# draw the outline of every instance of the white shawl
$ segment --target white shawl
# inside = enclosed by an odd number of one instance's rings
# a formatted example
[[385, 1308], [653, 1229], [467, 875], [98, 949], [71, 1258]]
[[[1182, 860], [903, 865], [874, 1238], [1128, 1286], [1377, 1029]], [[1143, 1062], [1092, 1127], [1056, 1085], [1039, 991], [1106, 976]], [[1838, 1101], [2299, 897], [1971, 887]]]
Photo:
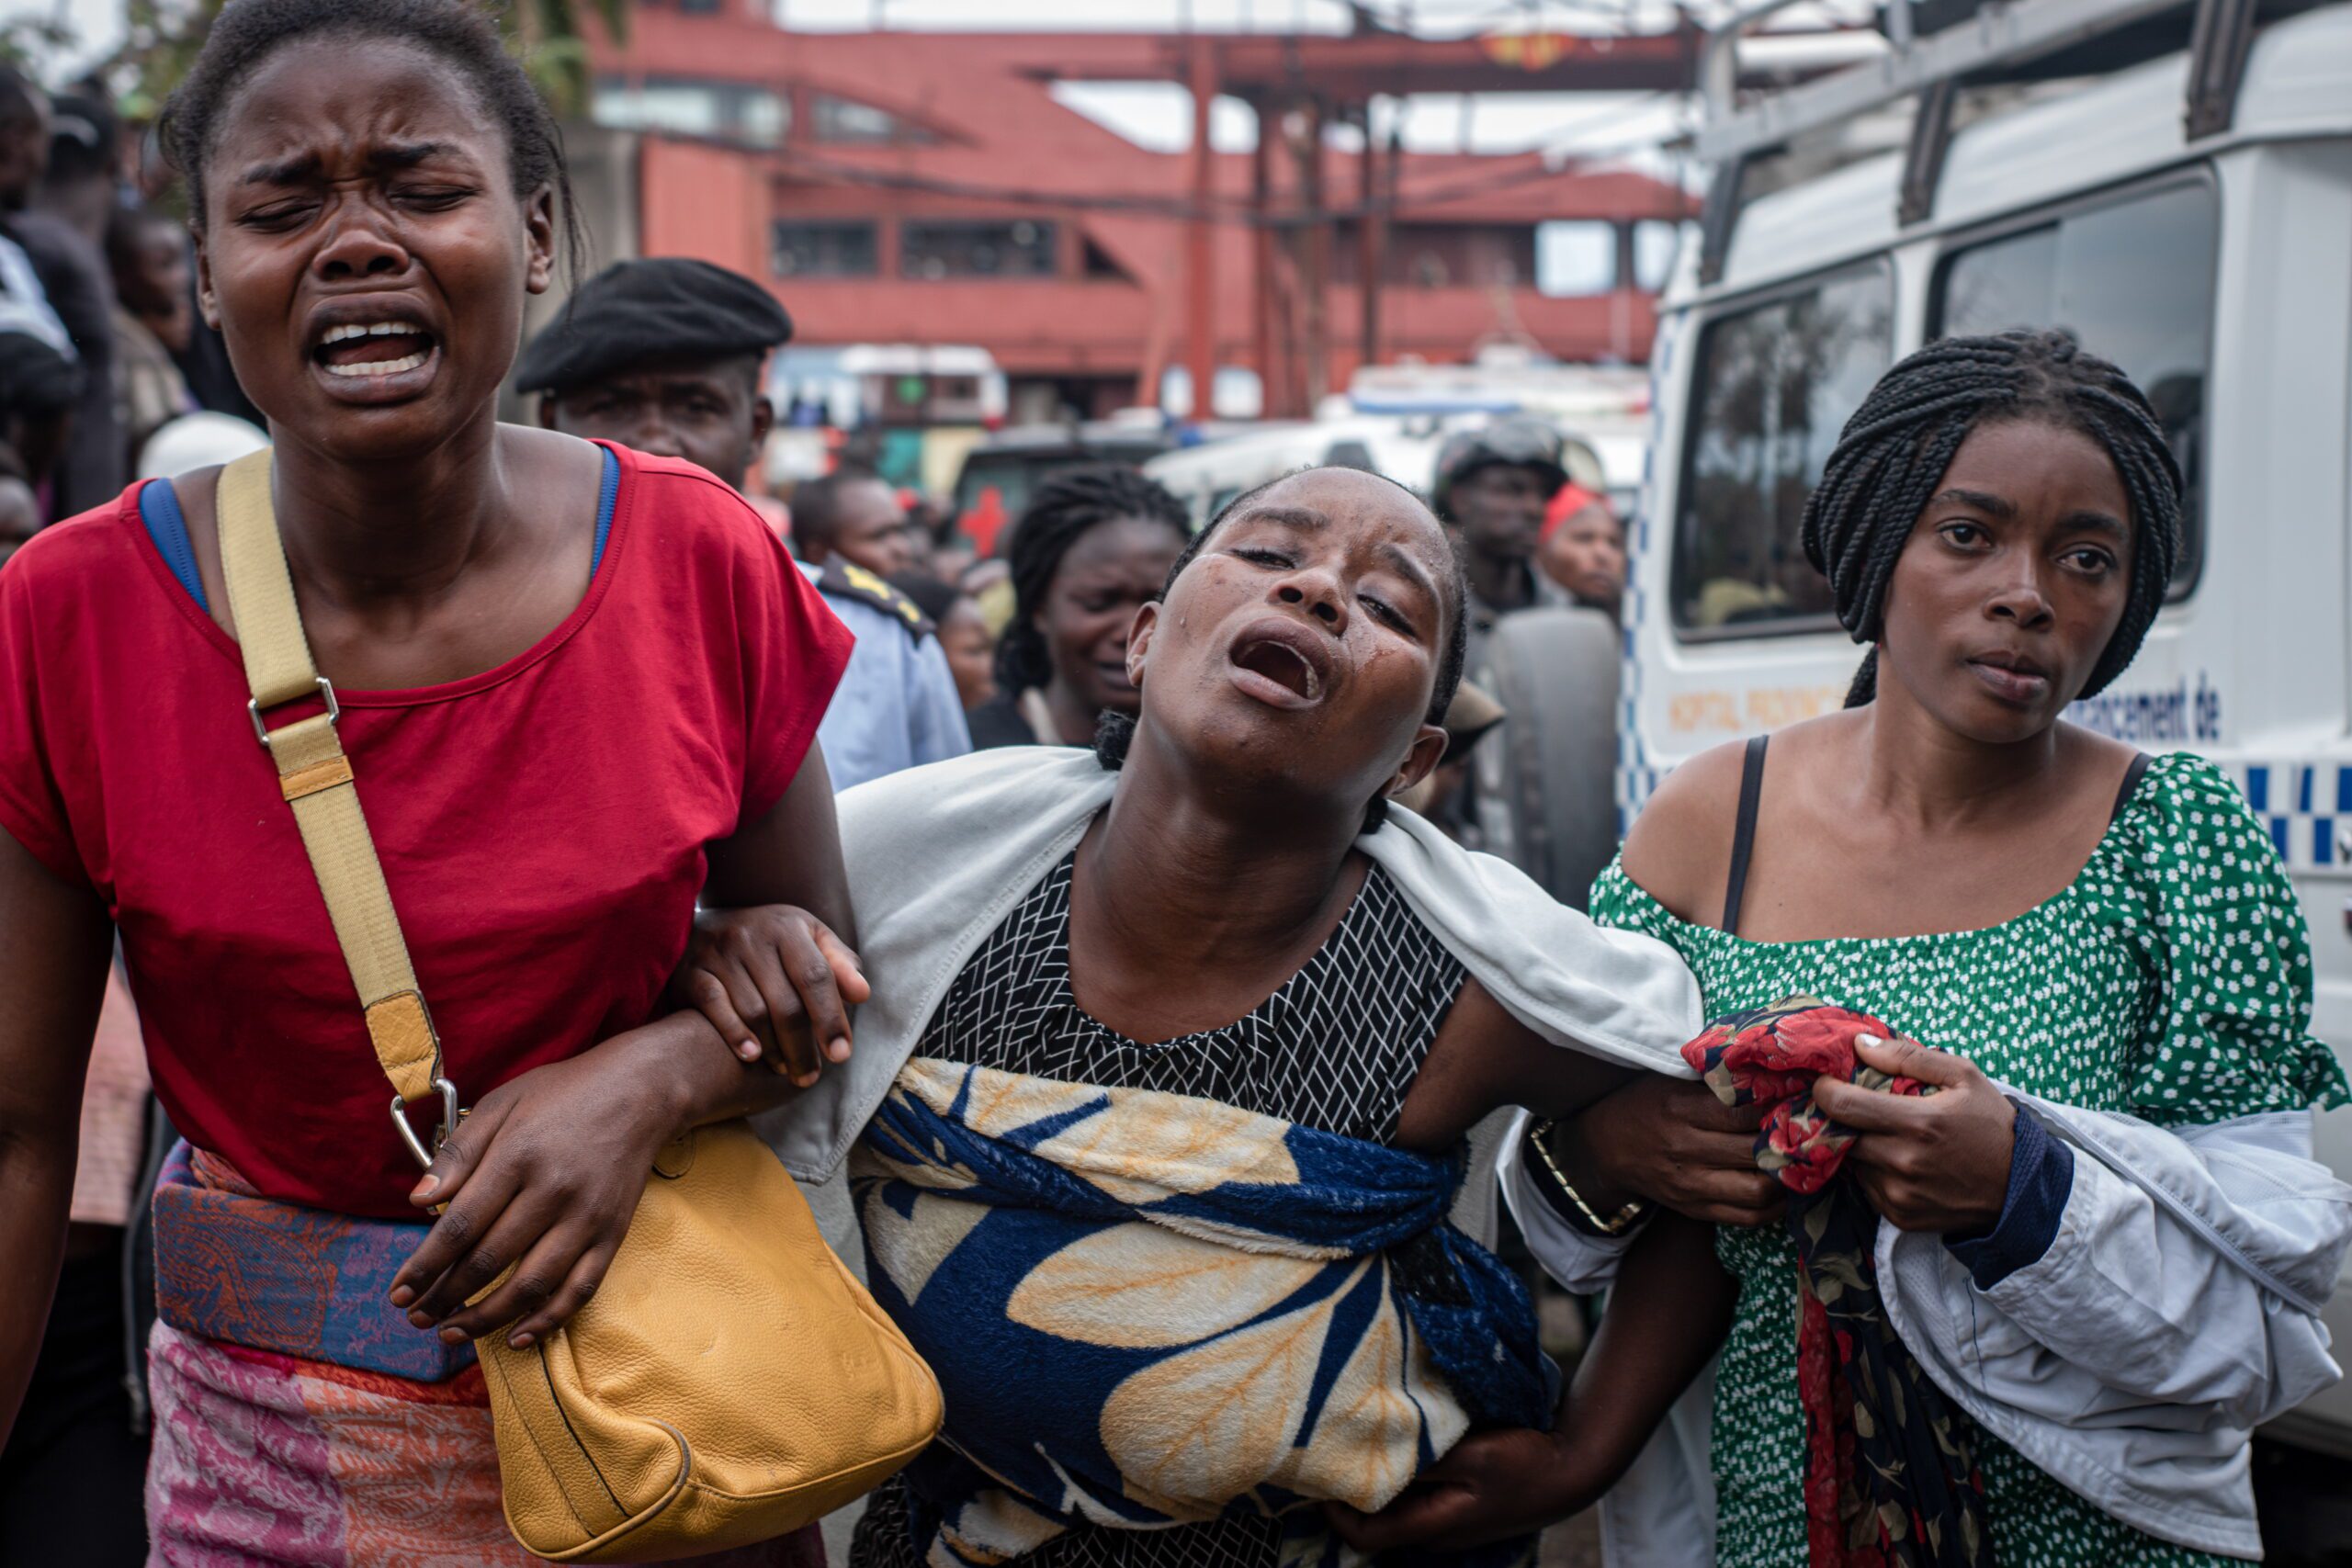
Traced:
[[[830, 1179], [884, 1097], [961, 966], [1010, 912], [1071, 849], [1111, 797], [1116, 780], [1088, 750], [1020, 746], [993, 750], [889, 775], [845, 792], [839, 799], [841, 833], [858, 926], [858, 948], [876, 994], [857, 1013], [852, 1062], [828, 1069], [818, 1086], [760, 1121], [762, 1129], [793, 1174], [806, 1182]], [[1463, 850], [1417, 816], [1401, 808], [1357, 845], [1387, 873], [1418, 917], [1511, 1014], [1549, 1042], [1635, 1067], [1689, 1077], [1678, 1048], [1702, 1028], [1698, 986], [1672, 949], [1646, 936], [1604, 929], [1558, 903], [1505, 861]]]

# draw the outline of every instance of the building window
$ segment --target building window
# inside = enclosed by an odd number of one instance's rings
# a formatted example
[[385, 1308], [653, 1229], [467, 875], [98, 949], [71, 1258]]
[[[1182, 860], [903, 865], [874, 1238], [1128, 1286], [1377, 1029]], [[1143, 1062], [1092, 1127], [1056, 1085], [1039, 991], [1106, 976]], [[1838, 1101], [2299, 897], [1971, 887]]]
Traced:
[[786, 99], [773, 91], [743, 84], [656, 77], [635, 79], [606, 77], [596, 81], [590, 113], [595, 124], [616, 130], [663, 131], [765, 147], [780, 145], [790, 118]]
[[[1652, 293], [1661, 292], [1668, 282], [1685, 226], [1678, 222], [1645, 219], [1634, 224], [1633, 254], [1634, 275], [1631, 286], [1638, 290]], [[1620, 277], [1618, 286], [1624, 287], [1626, 280]]]
[[877, 228], [872, 221], [806, 221], [778, 220], [772, 225], [773, 266], [776, 276], [791, 278], [873, 276], [877, 273]]
[[[1382, 233], [1383, 282], [1389, 286], [1433, 288], [1456, 287], [1518, 288], [1530, 286], [1537, 277], [1537, 226], [1522, 224], [1459, 224], [1404, 222], [1388, 225]], [[1338, 224], [1331, 254], [1334, 282], [1353, 287], [1362, 279], [1360, 224], [1350, 219]]]
[[1553, 297], [1589, 297], [1626, 288], [1654, 294], [1663, 289], [1674, 258], [1679, 233], [1678, 224], [1661, 220], [1638, 220], [1630, 225], [1630, 238], [1620, 225], [1608, 220], [1552, 220], [1536, 226], [1535, 282], [1541, 292]]
[[1091, 236], [1081, 236], [1080, 257], [1081, 276], [1090, 279], [1111, 280], [1132, 284], [1134, 279], [1131, 274]]
[[901, 230], [901, 274], [910, 279], [936, 280], [961, 277], [1047, 277], [1057, 274], [1057, 226], [1053, 222], [1021, 220], [1009, 221], [907, 220]]
[[1979, 335], [2018, 327], [2064, 328], [2088, 350], [2117, 364], [2149, 396], [2184, 474], [2183, 536], [2173, 582], [2177, 594], [2194, 582], [2202, 553], [2206, 412], [2215, 295], [2219, 215], [2216, 190], [2203, 181], [2165, 187], [2065, 214], [2056, 220], [1958, 250], [1941, 264], [1931, 308], [1936, 336]]
[[1671, 564], [1670, 595], [1676, 626], [1698, 632], [1786, 622], [1789, 629], [1826, 626], [1832, 608], [1828, 584], [1805, 558], [1800, 538], [1804, 508], [1847, 421], [1891, 363], [1894, 291], [1891, 269], [1880, 261], [1826, 277], [1795, 293], [1716, 316], [1702, 330], [1696, 357]]
[[812, 95], [808, 103], [812, 139], [824, 143], [859, 145], [920, 145], [935, 143], [939, 139], [927, 129], [870, 104], [820, 93]]
[[1535, 283], [1545, 296], [1573, 298], [1607, 294], [1617, 283], [1619, 237], [1615, 224], [1600, 220], [1552, 220], [1536, 226]]

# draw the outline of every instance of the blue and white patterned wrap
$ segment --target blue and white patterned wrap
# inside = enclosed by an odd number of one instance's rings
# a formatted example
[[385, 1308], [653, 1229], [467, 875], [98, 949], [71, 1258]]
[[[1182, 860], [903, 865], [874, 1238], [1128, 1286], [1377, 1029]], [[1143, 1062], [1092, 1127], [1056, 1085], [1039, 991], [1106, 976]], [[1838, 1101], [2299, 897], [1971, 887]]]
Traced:
[[[1195, 1097], [1069, 1083], [922, 1058], [909, 1062], [851, 1160], [875, 1293], [939, 1374], [949, 1413], [944, 1438], [909, 1470], [919, 1552], [942, 1568], [1001, 1563], [1079, 1523], [1146, 1529], [1235, 1512], [1287, 1516], [1297, 1538], [1284, 1562], [1338, 1561], [1316, 1499], [1378, 1509], [1474, 1426], [1549, 1427], [1558, 1375], [1539, 1349], [1531, 1303], [1516, 1277], [1446, 1220], [1464, 1164], [1330, 1134]], [[1524, 1561], [1531, 1542], [1452, 1558], [1463, 1562]]]

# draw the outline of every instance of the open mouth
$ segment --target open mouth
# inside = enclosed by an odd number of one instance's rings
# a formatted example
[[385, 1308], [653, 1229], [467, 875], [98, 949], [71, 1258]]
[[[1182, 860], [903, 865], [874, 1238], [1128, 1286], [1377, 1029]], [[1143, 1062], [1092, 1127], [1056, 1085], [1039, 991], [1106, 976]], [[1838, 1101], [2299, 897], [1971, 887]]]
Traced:
[[1329, 683], [1329, 655], [1313, 643], [1314, 632], [1275, 620], [1249, 629], [1235, 642], [1230, 656], [1235, 683], [1261, 701], [1278, 707], [1303, 708], [1321, 701]]
[[430, 333], [413, 323], [390, 321], [337, 325], [325, 332], [311, 355], [314, 361], [328, 375], [339, 379], [361, 382], [401, 375], [425, 367], [438, 345]]

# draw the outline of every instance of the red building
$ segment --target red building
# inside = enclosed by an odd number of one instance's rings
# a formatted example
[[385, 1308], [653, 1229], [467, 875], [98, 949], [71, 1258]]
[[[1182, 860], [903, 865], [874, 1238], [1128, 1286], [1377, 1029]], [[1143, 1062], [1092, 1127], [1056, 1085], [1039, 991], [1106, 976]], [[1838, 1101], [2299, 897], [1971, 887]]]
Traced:
[[[639, 0], [627, 48], [597, 50], [595, 118], [640, 131], [638, 244], [646, 254], [695, 254], [770, 282], [795, 315], [801, 344], [954, 344], [985, 348], [1009, 378], [1089, 412], [1156, 400], [1164, 369], [1202, 360], [1261, 373], [1268, 412], [1298, 412], [1372, 355], [1455, 362], [1500, 339], [1570, 360], [1645, 358], [1654, 318], [1632, 258], [1651, 249], [1639, 227], [1688, 216], [1685, 193], [1636, 173], [1550, 168], [1535, 154], [1494, 158], [1338, 150], [1323, 128], [1350, 119], [1372, 94], [1452, 90], [1442, 81], [1542, 88], [1662, 84], [1687, 73], [1687, 39], [1621, 40], [1611, 50], [1520, 60], [1509, 47], [1400, 38], [1172, 37], [1148, 34], [786, 33], [768, 23], [755, 0]], [[1145, 150], [1055, 99], [1054, 81], [1173, 79], [1248, 98], [1261, 113], [1259, 152], [1195, 157]], [[1539, 224], [1605, 225], [1577, 236], [1603, 257], [1591, 292], [1563, 298], [1536, 287]]]

